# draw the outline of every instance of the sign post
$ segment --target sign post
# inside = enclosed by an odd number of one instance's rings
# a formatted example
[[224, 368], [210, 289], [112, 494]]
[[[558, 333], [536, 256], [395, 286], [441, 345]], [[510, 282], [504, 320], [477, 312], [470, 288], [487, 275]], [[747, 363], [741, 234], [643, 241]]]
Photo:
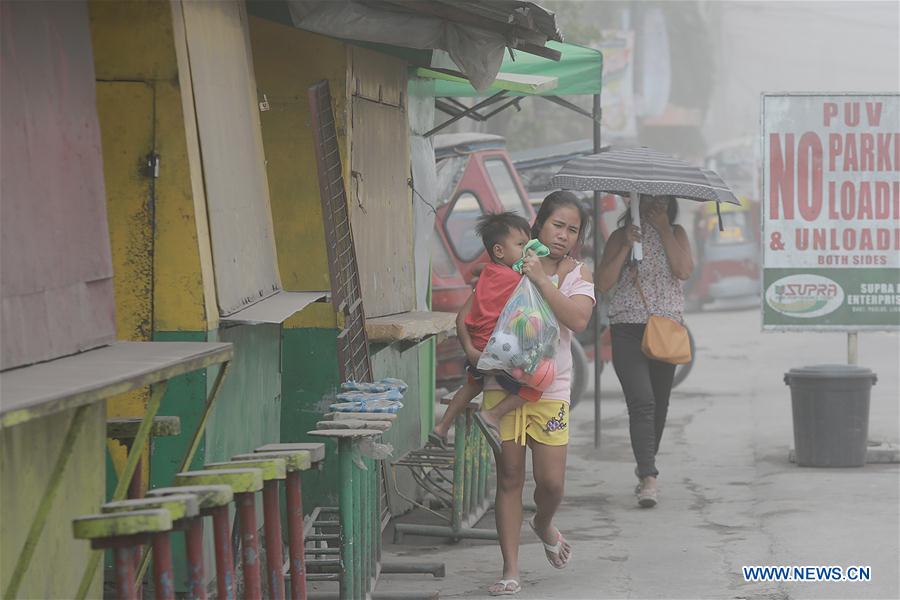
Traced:
[[762, 95], [761, 120], [763, 171], [762, 236], [763, 246], [762, 330], [812, 330], [848, 332], [848, 363], [857, 364], [857, 332], [867, 330], [895, 330], [900, 328], [900, 94], [826, 94], [786, 93]]

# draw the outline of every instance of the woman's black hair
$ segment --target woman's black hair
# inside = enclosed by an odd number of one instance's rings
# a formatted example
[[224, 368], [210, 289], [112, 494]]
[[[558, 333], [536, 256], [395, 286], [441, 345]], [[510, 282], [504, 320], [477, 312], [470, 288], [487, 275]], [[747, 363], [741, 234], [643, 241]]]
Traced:
[[[678, 206], [677, 199], [673, 196], [665, 196], [668, 198], [667, 213], [670, 225], [674, 225], [678, 215]], [[626, 209], [618, 219], [617, 223], [619, 227], [626, 227], [632, 223], [632, 219], [630, 207], [627, 207]], [[652, 196], [642, 194], [641, 199]]]
[[532, 238], [537, 239], [542, 228], [545, 223], [556, 210], [564, 206], [569, 206], [576, 209], [579, 215], [580, 224], [577, 243], [581, 244], [585, 238], [590, 224], [588, 212], [581, 203], [576, 195], [570, 191], [558, 190], [546, 196], [541, 205], [531, 229], [531, 234]]

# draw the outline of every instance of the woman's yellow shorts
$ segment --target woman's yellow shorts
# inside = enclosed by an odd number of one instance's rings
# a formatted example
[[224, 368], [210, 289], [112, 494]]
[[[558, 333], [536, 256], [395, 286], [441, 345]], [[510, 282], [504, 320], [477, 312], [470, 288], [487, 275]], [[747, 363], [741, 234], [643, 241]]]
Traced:
[[[520, 407], [503, 415], [500, 422], [500, 436], [503, 441], [516, 440], [525, 446], [527, 436], [542, 444], [556, 446], [567, 445], [569, 441], [569, 404], [563, 401], [543, 398], [535, 402], [527, 402]], [[509, 393], [503, 390], [484, 390], [484, 408], [490, 409], [501, 401]]]

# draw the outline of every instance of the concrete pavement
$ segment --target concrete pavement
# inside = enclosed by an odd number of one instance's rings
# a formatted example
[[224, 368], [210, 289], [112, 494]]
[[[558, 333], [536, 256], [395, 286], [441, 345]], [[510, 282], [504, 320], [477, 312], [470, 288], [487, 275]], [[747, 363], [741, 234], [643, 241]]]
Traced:
[[[574, 557], [567, 570], [551, 569], [535, 536], [523, 525], [520, 558], [522, 598], [588, 599], [599, 598], [900, 598], [900, 469], [897, 464], [872, 464], [856, 469], [800, 469], [787, 460], [793, 443], [789, 388], [782, 381], [783, 373], [795, 366], [846, 362], [846, 334], [760, 333], [758, 310], [692, 314], [687, 320], [698, 343], [697, 363], [686, 381], [673, 392], [669, 420], [658, 459], [661, 504], [651, 510], [638, 509], [632, 493], [635, 483], [624, 400], [612, 369], [604, 371], [602, 385], [602, 442], [599, 450], [593, 448], [593, 408], [587, 398], [573, 412], [566, 496], [556, 523], [573, 545]], [[466, 540], [454, 545], [438, 539], [406, 536], [403, 545], [386, 544], [386, 555], [447, 563], [447, 578], [435, 580], [414, 576], [384, 575], [377, 590], [385, 592], [436, 589], [446, 598], [483, 598], [487, 587], [500, 575], [500, 552], [494, 542]], [[860, 335], [860, 365], [874, 369], [879, 379], [872, 392], [869, 439], [896, 443], [900, 438], [899, 366], [898, 334], [870, 333]], [[871, 566], [870, 583], [835, 582], [745, 583], [740, 568], [746, 565], [780, 565]], [[492, 512], [479, 525], [493, 527]]]

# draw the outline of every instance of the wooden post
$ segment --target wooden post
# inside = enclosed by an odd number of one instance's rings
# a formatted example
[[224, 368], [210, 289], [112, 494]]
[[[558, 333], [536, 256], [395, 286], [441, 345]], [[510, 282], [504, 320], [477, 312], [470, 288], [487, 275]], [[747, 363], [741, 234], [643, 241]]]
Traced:
[[848, 332], [847, 338], [848, 365], [858, 365], [858, 332], [854, 331], [852, 332]]

